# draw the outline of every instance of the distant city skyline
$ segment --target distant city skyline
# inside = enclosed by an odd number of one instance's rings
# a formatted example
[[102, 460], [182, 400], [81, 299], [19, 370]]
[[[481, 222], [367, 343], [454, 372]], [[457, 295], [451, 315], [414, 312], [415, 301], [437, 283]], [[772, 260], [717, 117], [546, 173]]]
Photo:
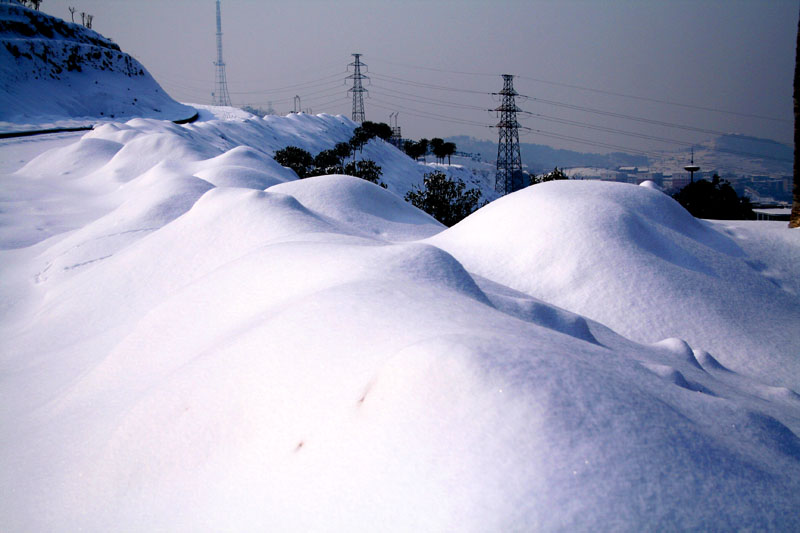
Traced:
[[[669, 1], [482, 1], [470, 0], [393, 2], [345, 0], [336, 3], [314, 0], [263, 2], [252, 0], [222, 0], [223, 49], [231, 100], [235, 106], [273, 107], [280, 114], [292, 111], [299, 95], [301, 109], [350, 116], [351, 105], [345, 80], [352, 53], [360, 53], [371, 79], [365, 104], [366, 120], [389, 122], [389, 114], [397, 111], [404, 136], [413, 138], [464, 135], [497, 141], [496, 116], [488, 110], [499, 105], [491, 93], [502, 89], [501, 74], [515, 74], [514, 89], [531, 98], [520, 98], [521, 141], [586, 152], [679, 150], [720, 133], [738, 133], [792, 143], [792, 91], [798, 4], [787, 0]], [[122, 49], [139, 59], [170, 95], [184, 103], [211, 104], [216, 53], [215, 0], [128, 1], [120, 0], [43, 0], [41, 11], [70, 20], [69, 6], [94, 15], [93, 29], [114, 40]]]

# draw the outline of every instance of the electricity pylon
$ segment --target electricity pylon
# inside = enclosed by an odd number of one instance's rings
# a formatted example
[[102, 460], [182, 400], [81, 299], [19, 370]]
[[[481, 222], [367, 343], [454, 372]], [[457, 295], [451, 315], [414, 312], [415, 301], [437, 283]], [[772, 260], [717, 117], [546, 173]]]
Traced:
[[497, 126], [499, 133], [498, 153], [496, 171], [496, 192], [503, 194], [508, 194], [524, 187], [519, 141], [517, 112], [522, 110], [515, 105], [515, 97], [518, 93], [513, 89], [513, 75], [503, 74], [504, 88], [498, 94], [502, 96], [501, 105], [494, 110], [499, 113], [500, 120]]
[[222, 46], [221, 13], [220, 0], [216, 0], [217, 54], [217, 61], [213, 63], [216, 67], [215, 84], [215, 90], [212, 94], [213, 100], [213, 105], [222, 106], [231, 106], [227, 85], [225, 69], [225, 64], [223, 60]]
[[368, 76], [361, 74], [361, 66], [367, 67], [368, 66], [360, 61], [361, 54], [354, 53], [355, 61], [347, 66], [353, 68], [353, 73], [346, 78], [353, 80], [353, 86], [347, 92], [353, 94], [352, 119], [354, 122], [361, 123], [365, 121], [365, 112], [364, 107], [363, 94], [368, 92], [362, 85], [362, 80], [369, 80]]

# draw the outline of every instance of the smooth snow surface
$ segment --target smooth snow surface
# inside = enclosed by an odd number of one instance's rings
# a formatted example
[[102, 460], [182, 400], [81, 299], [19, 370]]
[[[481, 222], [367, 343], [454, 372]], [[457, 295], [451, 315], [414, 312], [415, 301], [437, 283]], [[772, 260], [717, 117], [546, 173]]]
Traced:
[[800, 297], [800, 233], [769, 223], [696, 221], [667, 196], [647, 187], [567, 181], [540, 184], [495, 201], [450, 230], [400, 199], [426, 169], [384, 143], [373, 141], [364, 150], [383, 166], [389, 190], [349, 176], [326, 176], [300, 180], [268, 156], [290, 143], [315, 153], [349, 137], [355, 124], [341, 117], [297, 115], [278, 117], [227, 116], [221, 109], [203, 109], [200, 122], [185, 127], [151, 119], [109, 124], [85, 135], [0, 142], [0, 408], [0, 531], [277, 531], [798, 530], [800, 526], [800, 374], [797, 361]]
[[782, 232], [786, 237], [760, 249], [771, 257], [769, 265], [757, 254], [748, 253], [751, 239], [761, 239], [744, 231], [695, 219], [671, 198], [653, 189], [615, 183], [570, 181], [564, 184], [531, 187], [495, 202], [467, 220], [432, 239], [432, 243], [454, 254], [470, 271], [595, 320], [636, 341], [648, 343], [678, 335], [694, 346], [708, 351], [728, 367], [796, 389], [800, 383], [800, 265], [796, 247], [800, 242], [800, 232]]

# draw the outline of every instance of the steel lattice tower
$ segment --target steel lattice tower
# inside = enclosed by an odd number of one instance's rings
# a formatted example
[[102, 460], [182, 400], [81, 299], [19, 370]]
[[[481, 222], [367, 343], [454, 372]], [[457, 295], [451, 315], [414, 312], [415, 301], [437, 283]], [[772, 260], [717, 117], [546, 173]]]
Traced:
[[368, 66], [360, 61], [361, 54], [354, 53], [355, 61], [347, 66], [353, 68], [353, 73], [345, 79], [353, 79], [353, 87], [349, 88], [347, 93], [352, 93], [353, 98], [352, 119], [354, 122], [361, 123], [365, 121], [365, 112], [364, 107], [363, 94], [368, 92], [362, 85], [362, 80], [369, 80], [368, 76], [361, 74], [361, 66], [367, 67]]
[[215, 84], [215, 90], [212, 94], [213, 100], [213, 105], [224, 106], [231, 106], [231, 103], [228, 91], [225, 69], [225, 64], [223, 60], [222, 46], [221, 13], [220, 0], [216, 0], [216, 24], [217, 30], [216, 34], [217, 42], [217, 61], [213, 63], [216, 67]]
[[499, 113], [500, 121], [497, 125], [499, 132], [499, 137], [496, 173], [496, 192], [503, 194], [507, 194], [520, 189], [524, 187], [523, 180], [518, 129], [517, 112], [521, 110], [515, 105], [515, 97], [518, 93], [513, 89], [513, 75], [503, 74], [504, 84], [503, 90], [497, 94], [502, 95], [502, 104], [494, 110]]

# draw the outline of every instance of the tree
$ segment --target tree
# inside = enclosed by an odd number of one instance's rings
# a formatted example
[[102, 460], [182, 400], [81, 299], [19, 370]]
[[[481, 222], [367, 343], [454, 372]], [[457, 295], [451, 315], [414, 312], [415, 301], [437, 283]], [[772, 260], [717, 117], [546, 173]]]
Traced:
[[430, 150], [436, 158], [438, 162], [443, 162], [444, 156], [445, 156], [443, 150], [444, 140], [440, 138], [432, 138], [429, 143]]
[[564, 180], [569, 179], [567, 175], [562, 170], [555, 167], [554, 170], [549, 173], [540, 176], [536, 176], [533, 174], [530, 175], [530, 184], [533, 185], [549, 181], [560, 180]]
[[443, 153], [448, 159], [448, 165], [452, 164], [451, 163], [451, 156], [455, 154], [457, 148], [455, 143], [449, 142], [445, 142], [443, 146]]
[[420, 142], [416, 142], [411, 140], [404, 141], [403, 149], [406, 154], [413, 159], [417, 160], [424, 155], [427, 149], [427, 145], [423, 146]]
[[344, 169], [344, 174], [360, 178], [378, 185], [384, 188], [388, 187], [379, 179], [382, 174], [382, 169], [374, 161], [368, 160], [361, 160], [359, 161], [354, 161], [347, 164]]
[[275, 152], [274, 158], [280, 165], [292, 169], [300, 179], [307, 177], [310, 169], [312, 167], [313, 159], [310, 153], [300, 148], [293, 146], [289, 146]]
[[793, 175], [793, 203], [790, 217], [789, 228], [800, 228], [800, 127], [800, 110], [798, 100], [798, 90], [800, 90], [800, 20], [798, 20], [798, 27], [796, 49], [796, 60], [794, 76], [793, 97], [794, 119], [794, 152]]
[[713, 219], [755, 219], [749, 199], [745, 197], [739, 197], [727, 181], [721, 180], [719, 176], [715, 174], [710, 182], [704, 179], [693, 182], [686, 186], [672, 197], [696, 218]]
[[335, 145], [334, 150], [335, 154], [339, 157], [339, 164], [344, 166], [344, 160], [351, 155], [352, 151], [350, 144], [346, 142], [340, 142]]
[[391, 128], [388, 124], [365, 121], [360, 126], [356, 127], [351, 138], [350, 143], [353, 153], [357, 150], [362, 151], [364, 145], [368, 143], [373, 138], [377, 137], [387, 141], [392, 137], [392, 132]]
[[377, 123], [369, 121], [366, 121], [361, 124], [360, 128], [364, 130], [370, 138], [377, 137], [387, 141], [392, 137], [392, 129], [387, 123]]
[[421, 152], [421, 156], [426, 156], [429, 152], [429, 146], [430, 148], [429, 140], [425, 138], [423, 138], [418, 141], [419, 149]]
[[423, 210], [448, 227], [454, 225], [473, 212], [478, 208], [481, 195], [480, 191], [476, 189], [465, 190], [465, 184], [459, 179], [452, 181], [445, 173], [436, 171], [424, 175], [423, 189], [419, 188], [415, 185], [405, 196], [406, 201]]
[[335, 150], [323, 150], [314, 157], [313, 162], [313, 167], [308, 171], [309, 176], [340, 174], [345, 173], [339, 157]]

